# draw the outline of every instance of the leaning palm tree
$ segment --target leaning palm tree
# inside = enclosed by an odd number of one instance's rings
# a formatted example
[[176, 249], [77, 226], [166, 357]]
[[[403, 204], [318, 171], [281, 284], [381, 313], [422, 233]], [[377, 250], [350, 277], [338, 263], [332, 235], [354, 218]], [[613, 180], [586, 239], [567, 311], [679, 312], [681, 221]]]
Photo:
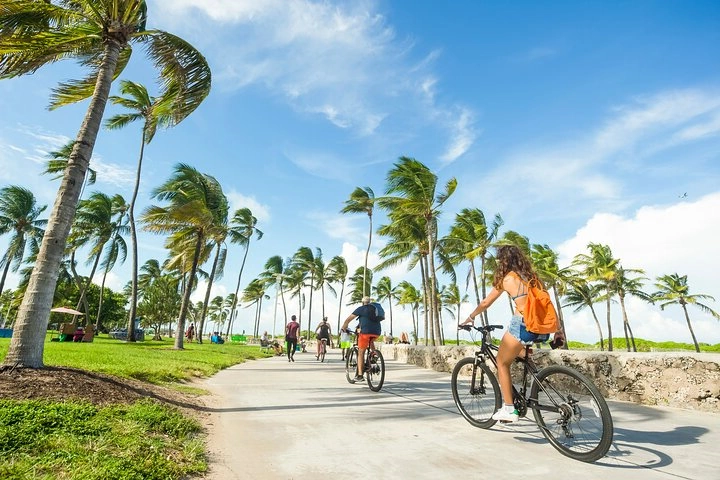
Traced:
[[687, 275], [680, 276], [676, 273], [673, 274], [657, 277], [655, 285], [658, 291], [653, 294], [654, 300], [660, 303], [661, 310], [670, 305], [679, 304], [683, 310], [688, 328], [690, 332], [695, 348], [696, 352], [700, 352], [699, 345], [695, 336], [687, 309], [688, 304], [695, 305], [704, 312], [709, 314], [720, 320], [720, 315], [708, 306], [699, 302], [698, 300], [707, 300], [716, 301], [712, 296], [704, 294], [690, 294], [689, 286], [687, 280]]
[[329, 274], [327, 279], [331, 282], [340, 283], [340, 292], [338, 296], [339, 302], [337, 322], [337, 328], [336, 332], [340, 332], [340, 325], [342, 309], [342, 303], [344, 295], [345, 282], [347, 281], [348, 269], [346, 261], [343, 256], [335, 256], [330, 261], [327, 267]]
[[[368, 272], [368, 259], [372, 241], [373, 224], [372, 221], [374, 207], [376, 199], [373, 190], [369, 187], [357, 187], [351, 194], [349, 199], [345, 201], [345, 206], [340, 213], [364, 213], [368, 214], [369, 224], [368, 245], [365, 253], [364, 266], [364, 271]], [[369, 292], [367, 279], [363, 280], [363, 296], [366, 296]]]
[[428, 254], [427, 278], [429, 282], [426, 287], [426, 305], [428, 306], [430, 323], [433, 328], [434, 334], [431, 340], [433, 346], [441, 343], [439, 317], [440, 311], [436, 301], [438, 291], [435, 272], [435, 261], [437, 238], [437, 226], [442, 206], [454, 192], [457, 186], [457, 181], [454, 177], [447, 181], [443, 190], [438, 192], [438, 177], [426, 166], [413, 158], [401, 157], [388, 172], [386, 182], [386, 197], [379, 199], [380, 206], [389, 211], [389, 217], [395, 222], [404, 222], [421, 219], [425, 227], [425, 235]]
[[132, 260], [129, 317], [131, 323], [136, 317], [137, 301], [138, 253], [136, 223], [134, 214], [137, 197], [139, 190], [145, 146], [151, 142], [159, 126], [169, 126], [177, 124], [173, 119], [173, 112], [169, 109], [171, 102], [159, 100], [149, 95], [145, 86], [129, 81], [120, 81], [120, 93], [126, 97], [111, 96], [110, 101], [131, 111], [116, 115], [107, 120], [106, 125], [107, 129], [117, 129], [122, 128], [136, 121], [143, 120], [142, 138], [136, 172], [135, 181], [128, 212], [131, 238]]
[[[451, 256], [451, 261], [456, 264], [466, 260], [469, 264], [467, 284], [472, 280], [476, 303], [480, 303], [481, 299], [486, 297], [487, 279], [487, 262], [490, 248], [497, 237], [500, 228], [504, 222], [500, 215], [496, 214], [490, 225], [487, 224], [484, 213], [478, 208], [471, 209], [465, 208], [458, 213], [448, 235], [441, 240]], [[478, 277], [475, 266], [475, 259], [480, 259], [480, 283], [478, 286]], [[483, 314], [482, 323], [487, 326], [488, 322], [487, 310]]]
[[[651, 303], [653, 301], [652, 296], [642, 290], [643, 280], [648, 280], [644, 275], [644, 271], [640, 269], [626, 269], [619, 265], [612, 285], [613, 292], [618, 296], [623, 318], [623, 324], [627, 350], [629, 352], [632, 344], [632, 352], [637, 352], [634, 336], [630, 324], [625, 303], [626, 296], [630, 295]], [[638, 277], [631, 277], [632, 274], [642, 275]]]
[[0, 278], [0, 294], [3, 291], [7, 275], [12, 266], [12, 272], [17, 272], [26, 255], [27, 248], [36, 252], [44, 232], [43, 228], [48, 221], [38, 218], [46, 210], [47, 206], [38, 206], [35, 197], [32, 192], [22, 187], [13, 185], [0, 189], [0, 235], [11, 234], [6, 251], [1, 260], [2, 274]]
[[274, 307], [273, 332], [273, 337], [275, 334], [275, 324], [277, 316], [277, 305], [278, 295], [280, 296], [283, 308], [283, 324], [287, 323], [287, 309], [284, 294], [284, 281], [287, 276], [287, 269], [291, 260], [284, 261], [281, 256], [272, 256], [264, 265], [264, 271], [260, 273], [259, 278], [263, 280], [267, 286], [275, 286], [276, 297]]
[[387, 276], [383, 276], [378, 281], [374, 289], [374, 294], [378, 303], [387, 299], [388, 303], [389, 332], [392, 337], [393, 334], [393, 320], [392, 307], [393, 301], [398, 300], [399, 292], [397, 287], [393, 287], [391, 279]]
[[411, 309], [411, 314], [413, 330], [413, 337], [416, 344], [418, 343], [418, 325], [419, 309], [423, 299], [421, 292], [413, 285], [407, 281], [401, 281], [398, 286], [400, 293], [398, 304], [403, 306], [405, 305], [409, 305]]
[[[308, 331], [310, 330], [312, 321], [312, 305], [313, 293], [315, 289], [319, 271], [319, 266], [322, 265], [322, 252], [320, 248], [316, 248], [315, 254], [309, 247], [304, 246], [299, 248], [294, 255], [292, 260], [294, 269], [303, 274], [303, 281], [304, 285], [310, 288], [308, 308]], [[300, 328], [302, 332], [302, 323], [299, 317]]]
[[[53, 175], [52, 180], [62, 179], [74, 146], [74, 141], [69, 141], [58, 150], [49, 152], [48, 155], [49, 159], [46, 163], [46, 167], [42, 174], [46, 174]], [[80, 193], [81, 198], [86, 185], [91, 185], [95, 184], [97, 178], [97, 174], [95, 170], [91, 168], [88, 168], [88, 174]]]
[[236, 311], [238, 295], [242, 277], [249, 249], [250, 241], [254, 234], [259, 241], [262, 237], [264, 233], [257, 228], [257, 218], [254, 216], [249, 208], [241, 208], [236, 210], [231, 220], [228, 232], [231, 243], [235, 243], [244, 247], [244, 253], [238, 276], [236, 287], [233, 298], [234, 302], [230, 309], [230, 318], [228, 322], [227, 335], [229, 335]]
[[43, 366], [43, 357], [45, 334], [60, 267], [80, 192], [83, 186], [113, 80], [121, 73], [130, 60], [133, 44], [141, 44], [160, 72], [161, 99], [171, 103], [173, 123], [177, 123], [193, 112], [209, 93], [211, 82], [210, 69], [204, 57], [192, 46], [177, 36], [158, 30], [146, 30], [147, 10], [146, 0], [4, 0], [0, 9], [0, 79], [11, 78], [33, 73], [45, 65], [68, 58], [77, 59], [91, 71], [85, 78], [60, 84], [54, 91], [49, 105], [53, 108], [90, 98], [88, 109], [74, 143], [31, 277], [28, 290], [20, 307], [10, 347], [3, 363], [39, 368]]
[[593, 306], [599, 300], [600, 292], [600, 288], [596, 285], [591, 284], [579, 276], [575, 276], [570, 282], [570, 287], [566, 292], [564, 297], [565, 301], [564, 307], [574, 307], [574, 312], [578, 312], [585, 307], [589, 307], [598, 331], [601, 351], [604, 351], [604, 340], [601, 326]]
[[202, 174], [192, 167], [184, 164], [180, 164], [175, 167], [175, 172], [169, 180], [153, 191], [154, 198], [170, 202], [167, 206], [150, 206], [143, 213], [141, 220], [146, 230], [155, 233], [170, 235], [166, 241], [166, 246], [175, 252], [176, 262], [188, 279], [183, 292], [183, 298], [178, 320], [175, 342], [175, 349], [183, 349], [183, 335], [190, 298], [201, 257], [202, 250], [208, 238], [218, 228], [216, 210], [223, 201], [222, 189], [215, 178]]
[[603, 298], [606, 302], [608, 337], [608, 351], [613, 351], [613, 341], [610, 310], [612, 283], [615, 277], [620, 260], [614, 258], [609, 246], [599, 244], [591, 243], [587, 245], [591, 254], [577, 254], [572, 263], [578, 267], [587, 280], [592, 282], [597, 281], [602, 286], [604, 293]]

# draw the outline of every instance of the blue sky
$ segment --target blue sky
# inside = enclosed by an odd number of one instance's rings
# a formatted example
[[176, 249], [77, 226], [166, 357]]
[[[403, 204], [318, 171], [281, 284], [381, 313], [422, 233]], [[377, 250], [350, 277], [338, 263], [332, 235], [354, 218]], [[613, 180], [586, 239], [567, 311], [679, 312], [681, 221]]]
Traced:
[[[199, 109], [177, 128], [159, 132], [147, 149], [139, 208], [150, 205], [149, 191], [169, 177], [176, 162], [188, 163], [220, 180], [234, 209], [247, 205], [254, 213], [265, 236], [252, 244], [242, 286], [256, 276], [270, 255], [290, 256], [301, 246], [321, 249], [325, 260], [343, 254], [352, 270], [361, 265], [366, 241], [367, 217], [339, 215], [344, 202], [356, 186], [369, 186], [382, 195], [386, 174], [400, 155], [414, 157], [437, 173], [440, 185], [455, 177], [459, 187], [444, 209], [441, 235], [461, 208], [481, 208], [490, 219], [498, 212], [508, 228], [559, 251], [565, 265], [590, 242], [607, 243], [626, 268], [644, 268], [649, 278], [672, 273], [687, 274], [692, 292], [710, 294], [719, 301], [706, 303], [720, 311], [720, 291], [718, 287], [720, 215], [720, 4], [712, 1], [558, 2], [392, 1], [317, 2], [302, 0], [149, 0], [149, 25], [184, 37], [205, 54], [213, 70], [213, 91]], [[76, 135], [88, 103], [49, 112], [46, 108], [52, 86], [83, 73], [77, 65], [66, 61], [25, 77], [0, 82], [0, 185], [20, 184], [34, 191], [40, 203], [52, 205], [59, 184], [40, 174], [47, 153]], [[93, 189], [130, 196], [140, 137], [139, 124], [120, 131], [100, 131], [92, 165], [100, 173]], [[659, 340], [691, 341], [682, 312], [677, 306], [663, 311], [630, 298], [627, 309], [636, 336]], [[720, 343], [718, 321], [692, 307], [689, 312], [699, 341]], [[567, 312], [570, 338], [597, 341], [589, 311]], [[153, 91], [154, 72], [138, 47], [123, 78], [145, 83]], [[212, 295], [233, 292], [243, 251], [231, 245], [225, 274]], [[165, 259], [161, 238], [145, 234], [141, 238], [141, 263], [150, 258]], [[129, 263], [113, 272], [109, 285], [119, 289], [129, 278]], [[375, 274], [416, 281], [418, 274], [398, 268]], [[493, 321], [506, 322], [507, 306], [501, 301], [490, 310]], [[395, 331], [410, 330], [408, 312], [396, 311]], [[272, 330], [272, 302], [266, 302], [261, 328]], [[238, 329], [250, 329], [253, 311], [242, 309]], [[337, 318], [337, 300], [331, 297], [326, 308], [331, 319]], [[614, 310], [613, 334], [622, 335], [620, 313]], [[375, 236], [370, 267], [385, 239]], [[385, 223], [379, 211], [374, 225]], [[454, 336], [448, 317], [446, 334]], [[320, 318], [316, 304], [312, 323]], [[105, 117], [119, 111], [110, 106]]]

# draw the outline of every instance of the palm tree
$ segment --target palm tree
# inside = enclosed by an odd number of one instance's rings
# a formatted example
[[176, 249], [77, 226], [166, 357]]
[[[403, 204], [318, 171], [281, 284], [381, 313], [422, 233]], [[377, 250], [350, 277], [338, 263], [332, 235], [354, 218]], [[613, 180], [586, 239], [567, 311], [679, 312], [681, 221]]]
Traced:
[[398, 304], [401, 305], [409, 305], [411, 309], [411, 314], [413, 325], [413, 335], [416, 345], [418, 342], [418, 332], [419, 310], [420, 306], [422, 303], [423, 297], [420, 291], [408, 281], [402, 281], [398, 286], [400, 293]]
[[147, 8], [145, 0], [81, 0], [65, 1], [5, 0], [0, 11], [0, 36], [4, 47], [0, 51], [0, 79], [11, 78], [33, 73], [45, 65], [67, 58], [76, 58], [91, 70], [86, 78], [60, 84], [54, 91], [51, 102], [53, 108], [90, 98], [88, 109], [73, 146], [32, 274], [27, 292], [20, 307], [10, 347], [3, 363], [38, 368], [42, 367], [45, 336], [60, 266], [77, 204], [87, 171], [113, 80], [121, 73], [129, 61], [134, 43], [140, 43], [160, 72], [161, 101], [170, 103], [175, 124], [193, 112], [209, 93], [211, 82], [210, 69], [204, 57], [192, 46], [178, 37], [160, 30], [146, 30]]
[[149, 94], [145, 86], [129, 81], [120, 81], [120, 92], [127, 97], [113, 96], [109, 98], [112, 102], [129, 110], [131, 112], [116, 115], [107, 120], [106, 125], [108, 129], [119, 129], [139, 120], [143, 120], [142, 136], [134, 186], [128, 212], [131, 238], [132, 260], [130, 306], [129, 316], [130, 322], [134, 322], [136, 316], [137, 301], [138, 253], [136, 225], [134, 211], [139, 190], [145, 146], [151, 142], [159, 126], [169, 126], [174, 125], [172, 111], [168, 109], [170, 102], [160, 102]]
[[560, 328], [565, 334], [566, 341], [562, 348], [567, 350], [568, 346], [567, 344], [568, 334], [565, 325], [560, 297], [566, 293], [566, 286], [572, 276], [572, 270], [568, 268], [560, 268], [558, 264], [558, 254], [547, 245], [533, 244], [530, 255], [534, 267], [539, 278], [545, 287], [553, 290]]
[[399, 295], [399, 291], [397, 287], [393, 287], [391, 279], [386, 276], [380, 278], [375, 287], [374, 292], [376, 298], [379, 303], [387, 299], [388, 303], [388, 316], [390, 324], [390, 335], [393, 336], [393, 324], [392, 307], [393, 301], [398, 299]]
[[[127, 246], [123, 236], [128, 233], [127, 216], [127, 210], [128, 206], [122, 196], [116, 195], [112, 198], [113, 206], [114, 219], [111, 224], [111, 232], [110, 236], [105, 244], [103, 258], [100, 264], [103, 273], [100, 288], [100, 296], [97, 315], [95, 323], [95, 331], [101, 331], [101, 317], [103, 302], [103, 294], [107, 275], [113, 268], [117, 262], [124, 263], [127, 253]], [[134, 338], [127, 341], [134, 341]]]
[[662, 311], [669, 305], [679, 304], [683, 310], [688, 328], [692, 337], [696, 352], [700, 352], [700, 348], [694, 333], [687, 309], [688, 304], [694, 305], [717, 319], [720, 319], [720, 315], [708, 306], [699, 302], [698, 300], [707, 300], [716, 301], [712, 296], [704, 294], [690, 294], [689, 286], [687, 280], [687, 275], [680, 276], [676, 273], [657, 277], [655, 285], [659, 290], [652, 295], [656, 302], [660, 302], [660, 307]]
[[338, 296], [339, 302], [337, 322], [337, 328], [336, 332], [340, 332], [340, 325], [345, 284], [348, 274], [348, 269], [346, 261], [343, 256], [336, 256], [331, 259], [328, 265], [327, 269], [329, 273], [328, 278], [329, 282], [335, 282], [340, 283], [340, 293]]
[[234, 294], [234, 302], [230, 309], [230, 318], [228, 324], [227, 334], [229, 336], [233, 320], [236, 313], [237, 300], [243, 272], [248, 254], [250, 241], [254, 234], [259, 241], [262, 237], [264, 233], [257, 228], [257, 219], [252, 214], [250, 208], [241, 208], [236, 210], [230, 223], [230, 227], [228, 233], [231, 243], [235, 243], [244, 247], [244, 254], [240, 269]]
[[447, 182], [444, 189], [438, 193], [437, 188], [438, 177], [424, 165], [415, 159], [407, 157], [401, 157], [388, 174], [387, 179], [386, 197], [379, 199], [380, 205], [390, 211], [389, 216], [393, 222], [406, 222], [413, 219], [421, 219], [425, 228], [427, 251], [427, 278], [429, 282], [426, 287], [426, 305], [430, 314], [430, 320], [434, 333], [431, 343], [435, 345], [440, 343], [439, 308], [436, 301], [438, 291], [435, 272], [435, 252], [437, 240], [437, 224], [441, 211], [441, 207], [454, 192], [457, 186], [457, 180], [453, 177]]
[[143, 289], [141, 298], [138, 307], [138, 313], [143, 319], [145, 324], [153, 325], [155, 332], [154, 340], [160, 340], [160, 331], [163, 325], [171, 323], [172, 319], [176, 317], [181, 305], [181, 297], [178, 292], [178, 279], [170, 275], [161, 275]]
[[[312, 317], [311, 319], [313, 292], [316, 286], [316, 282], [319, 276], [319, 268], [322, 263], [322, 252], [320, 248], [316, 248], [315, 255], [309, 247], [303, 247], [298, 249], [292, 259], [293, 267], [303, 274], [303, 280], [304, 286], [308, 286], [310, 290], [308, 309], [308, 332], [311, 328]], [[300, 329], [302, 332], [302, 323], [299, 316]], [[308, 283], [304, 283], [306, 279]]]
[[[45, 170], [40, 173], [53, 175], [52, 180], [63, 179], [64, 172], [67, 167], [72, 150], [74, 145], [74, 141], [70, 141], [56, 151], [52, 151], [48, 153], [49, 160], [47, 161]], [[96, 171], [92, 168], [88, 168], [88, 174], [80, 193], [81, 198], [86, 185], [91, 185], [95, 184], [97, 177]]]
[[[345, 201], [345, 206], [340, 213], [365, 213], [368, 215], [369, 223], [368, 243], [365, 255], [364, 268], [366, 273], [368, 270], [368, 259], [371, 246], [373, 227], [372, 219], [374, 207], [376, 199], [373, 190], [369, 187], [357, 187], [351, 194], [349, 199]], [[366, 296], [370, 289], [366, 289], [368, 284], [367, 279], [363, 280], [363, 296]]]
[[[497, 237], [500, 228], [504, 222], [500, 215], [496, 214], [490, 225], [488, 226], [483, 212], [478, 208], [471, 209], [465, 208], [457, 215], [448, 236], [442, 239], [442, 243], [449, 252], [454, 264], [464, 260], [469, 262], [468, 283], [472, 280], [476, 303], [480, 303], [481, 299], [486, 297], [487, 279], [487, 262], [490, 248]], [[478, 283], [475, 265], [475, 259], [480, 259], [480, 286]], [[482, 323], [487, 326], [488, 322], [487, 310], [483, 314]]]
[[266, 295], [265, 283], [259, 279], [253, 279], [243, 291], [242, 301], [249, 303], [248, 307], [254, 304], [256, 307], [253, 329], [253, 336], [258, 337], [261, 309], [263, 299], [270, 299], [269, 295]]
[[3, 269], [0, 281], [0, 294], [3, 291], [7, 275], [11, 267], [13, 272], [17, 272], [26, 255], [26, 249], [37, 251], [44, 232], [43, 228], [48, 221], [38, 218], [46, 210], [47, 206], [38, 206], [32, 192], [20, 186], [9, 186], [0, 189], [0, 235], [11, 234], [7, 249], [0, 262]]
[[176, 331], [175, 349], [183, 349], [183, 335], [190, 298], [201, 257], [201, 253], [208, 237], [213, 235], [218, 227], [216, 212], [226, 199], [219, 184], [215, 178], [200, 173], [194, 168], [184, 164], [177, 164], [172, 178], [153, 191], [153, 198], [170, 201], [167, 207], [151, 206], [144, 211], [141, 219], [145, 229], [151, 232], [171, 235], [166, 241], [166, 246], [176, 253], [176, 263], [188, 279], [184, 289], [183, 298]]
[[610, 246], [591, 243], [587, 245], [591, 254], [580, 254], [575, 257], [573, 264], [579, 267], [583, 275], [591, 282], [598, 281], [604, 292], [602, 299], [606, 300], [608, 336], [608, 351], [613, 351], [613, 341], [610, 314], [612, 283], [614, 281], [619, 263], [619, 260], [613, 258]]
[[604, 351], [604, 342], [602, 330], [594, 308], [593, 304], [599, 300], [600, 293], [600, 288], [596, 285], [592, 284], [577, 276], [570, 281], [570, 287], [565, 293], [564, 297], [566, 302], [563, 306], [570, 307], [575, 307], [573, 311], [578, 312], [585, 307], [589, 307], [597, 328], [600, 341], [600, 345], [601, 351]]
[[273, 337], [275, 334], [275, 325], [277, 310], [277, 296], [280, 295], [283, 307], [283, 324], [287, 323], [287, 309], [285, 301], [283, 283], [287, 275], [287, 267], [290, 263], [290, 260], [284, 262], [281, 256], [272, 256], [264, 265], [264, 270], [259, 277], [264, 281], [267, 286], [275, 286], [276, 294], [274, 309], [273, 330]]
[[[461, 296], [459, 288], [455, 282], [449, 285], [444, 287], [440, 293], [442, 303], [446, 311], [450, 314], [452, 318], [456, 320], [461, 318], [460, 310], [463, 303], [467, 302], [468, 298], [467, 294]], [[459, 345], [459, 329], [456, 328], [456, 344]]]
[[[121, 236], [126, 233], [126, 227], [123, 220], [127, 211], [127, 204], [121, 195], [110, 196], [101, 192], [94, 192], [86, 200], [80, 200], [73, 225], [72, 242], [73, 250], [83, 246], [90, 246], [89, 255], [86, 264], [92, 264], [91, 271], [85, 284], [81, 286], [80, 297], [76, 308], [81, 307], [103, 256], [103, 252], [106, 252], [104, 267], [111, 267], [113, 252], [117, 254], [121, 253], [115, 248], [125, 248]], [[90, 312], [86, 310], [87, 321], [90, 325]], [[110, 249], [106, 250], [109, 241], [111, 245]]]
[[637, 352], [634, 338], [625, 306], [625, 298], [628, 294], [652, 303], [652, 296], [641, 290], [643, 284], [643, 280], [647, 280], [645, 276], [631, 278], [629, 274], [635, 274], [644, 275], [644, 271], [640, 269], [628, 269], [618, 266], [616, 274], [612, 284], [613, 292], [618, 295], [620, 305], [623, 317], [623, 324], [627, 351], [630, 351], [630, 346], [632, 343], [632, 351]]

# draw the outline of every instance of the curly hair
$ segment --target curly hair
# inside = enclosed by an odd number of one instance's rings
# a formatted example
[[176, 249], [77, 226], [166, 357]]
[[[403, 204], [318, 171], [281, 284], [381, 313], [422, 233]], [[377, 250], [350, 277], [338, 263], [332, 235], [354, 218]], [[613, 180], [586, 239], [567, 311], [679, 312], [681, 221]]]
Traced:
[[514, 245], [502, 245], [497, 247], [496, 260], [497, 263], [493, 280], [493, 286], [497, 289], [502, 289], [503, 280], [508, 273], [514, 272], [520, 276], [523, 280], [528, 281], [535, 280], [537, 276], [530, 259], [520, 248]]

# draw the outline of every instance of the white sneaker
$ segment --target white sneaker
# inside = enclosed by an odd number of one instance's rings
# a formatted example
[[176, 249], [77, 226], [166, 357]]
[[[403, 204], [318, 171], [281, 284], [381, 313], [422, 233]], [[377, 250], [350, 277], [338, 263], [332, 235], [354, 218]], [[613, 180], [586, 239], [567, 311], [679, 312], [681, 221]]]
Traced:
[[492, 419], [497, 421], [511, 423], [515, 422], [519, 420], [519, 415], [516, 409], [509, 413], [505, 408], [501, 407], [496, 413], [492, 415]]

